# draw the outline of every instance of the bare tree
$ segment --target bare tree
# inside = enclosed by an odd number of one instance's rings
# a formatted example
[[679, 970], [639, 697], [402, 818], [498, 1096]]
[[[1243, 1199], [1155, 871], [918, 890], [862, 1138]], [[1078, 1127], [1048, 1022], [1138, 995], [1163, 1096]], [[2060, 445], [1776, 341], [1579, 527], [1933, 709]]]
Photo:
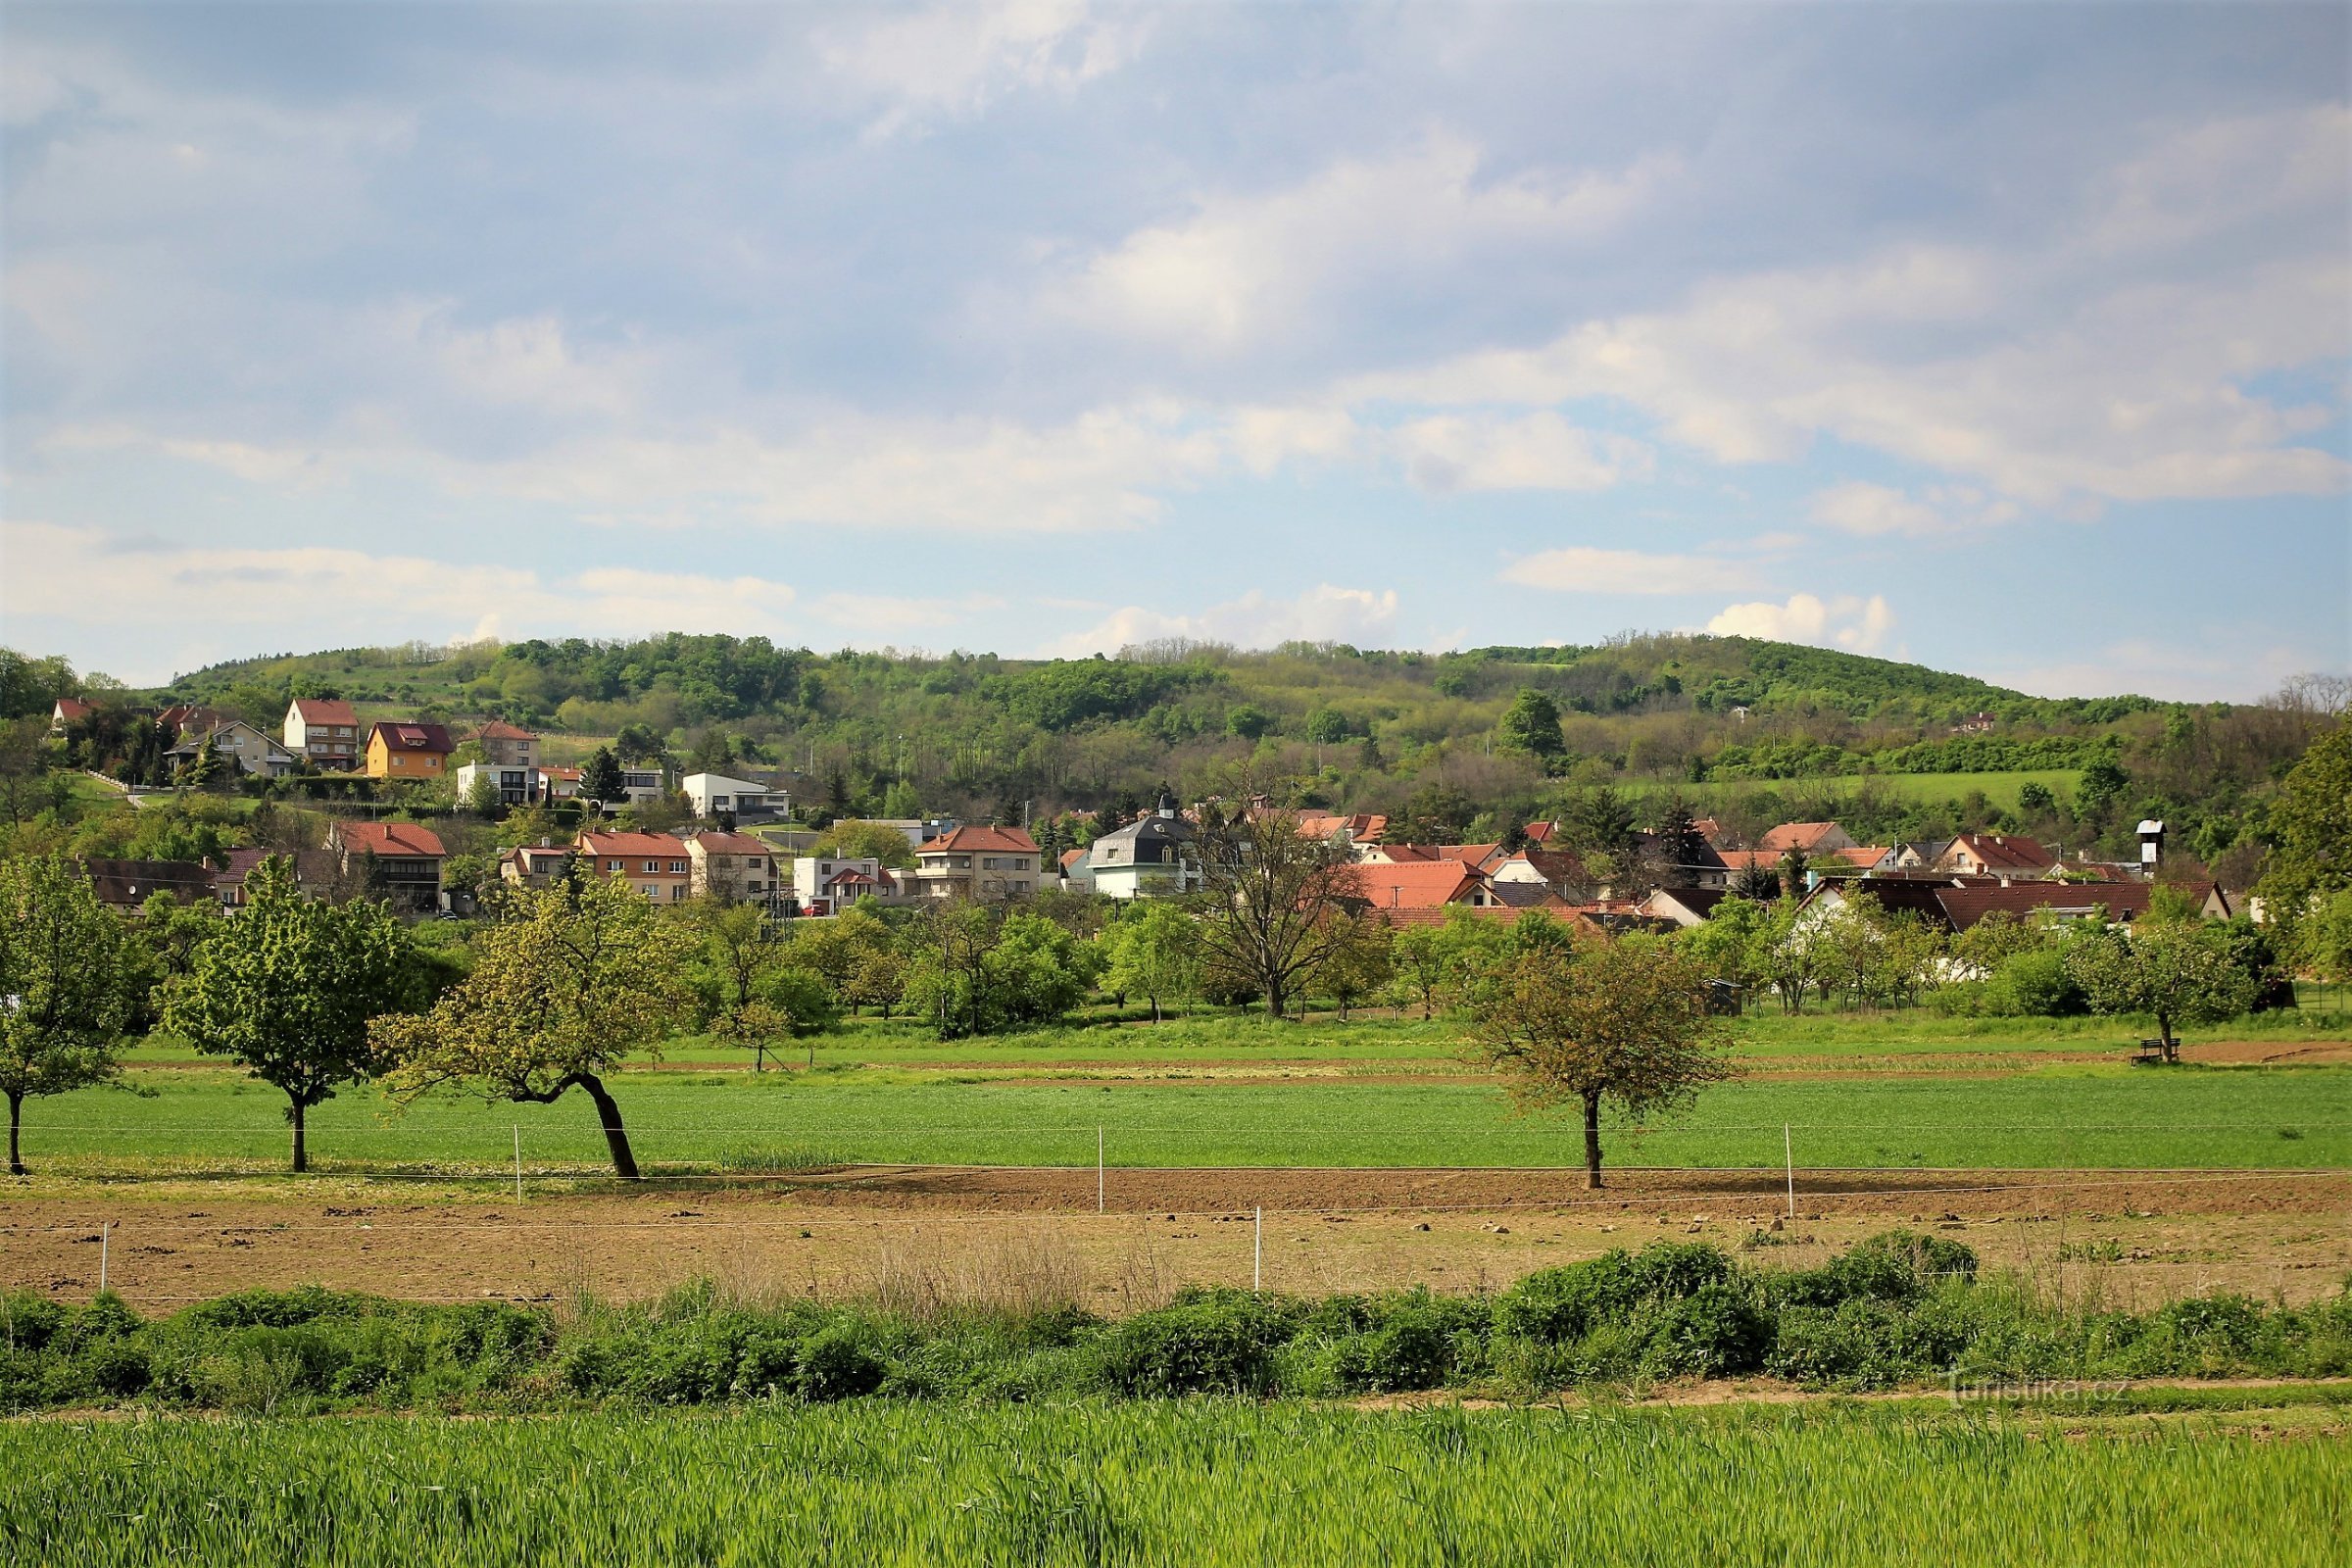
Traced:
[[1233, 776], [1229, 798], [1202, 806], [1198, 840], [1205, 885], [1200, 900], [1201, 952], [1208, 968], [1247, 981], [1261, 993], [1268, 1016], [1280, 1018], [1303, 975], [1325, 961], [1341, 930], [1333, 917], [1363, 903], [1361, 883], [1347, 846], [1334, 839], [1302, 832], [1297, 814], [1263, 795], [1246, 767]]

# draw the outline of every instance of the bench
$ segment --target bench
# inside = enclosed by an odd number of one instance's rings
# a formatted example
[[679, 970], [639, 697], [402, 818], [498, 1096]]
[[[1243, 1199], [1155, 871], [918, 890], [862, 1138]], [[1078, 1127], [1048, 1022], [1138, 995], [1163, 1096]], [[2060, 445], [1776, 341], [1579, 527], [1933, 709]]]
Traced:
[[2137, 1043], [2133, 1057], [2134, 1063], [2178, 1062], [2177, 1047], [2168, 1049], [2165, 1041], [2160, 1038], [2142, 1038]]

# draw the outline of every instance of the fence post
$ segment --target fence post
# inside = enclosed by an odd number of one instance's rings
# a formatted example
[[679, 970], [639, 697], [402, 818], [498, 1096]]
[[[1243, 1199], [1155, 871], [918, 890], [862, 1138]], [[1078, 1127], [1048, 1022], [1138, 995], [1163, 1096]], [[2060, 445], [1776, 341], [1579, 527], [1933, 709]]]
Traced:
[[511, 1124], [514, 1137], [514, 1173], [515, 1201], [519, 1205], [523, 1200], [522, 1173], [520, 1164], [519, 1132], [518, 1124]]
[[1253, 1240], [1253, 1277], [1252, 1286], [1253, 1294], [1257, 1294], [1262, 1286], [1262, 1205], [1256, 1207]]
[[1102, 1125], [1099, 1124], [1098, 1129], [1098, 1215], [1102, 1214], [1105, 1211], [1104, 1199], [1104, 1137]]
[[104, 1294], [108, 1288], [108, 1277], [109, 1248], [112, 1220], [102, 1221], [101, 1246], [101, 1273], [99, 1293]]
[[1793, 1178], [1792, 1135], [1789, 1124], [1785, 1122], [1784, 1126], [1788, 1201], [1788, 1217], [1792, 1220], [1795, 1216]]

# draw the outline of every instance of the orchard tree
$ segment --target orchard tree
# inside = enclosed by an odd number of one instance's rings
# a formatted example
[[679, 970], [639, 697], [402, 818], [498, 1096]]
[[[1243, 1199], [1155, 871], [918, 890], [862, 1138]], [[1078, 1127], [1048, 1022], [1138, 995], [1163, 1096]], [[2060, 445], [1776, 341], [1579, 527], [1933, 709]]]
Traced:
[[9, 1104], [9, 1173], [24, 1176], [20, 1146], [22, 1106], [26, 1098], [59, 1094], [111, 1080], [118, 1071], [117, 1047], [136, 1004], [146, 960], [117, 915], [99, 902], [90, 882], [60, 855], [0, 860], [0, 1089]]
[[1361, 899], [1361, 881], [1345, 848], [1335, 839], [1303, 833], [1294, 812], [1274, 807], [1250, 808], [1257, 789], [1245, 768], [1231, 782], [1233, 806], [1211, 802], [1202, 808], [1198, 838], [1204, 888], [1199, 899], [1200, 950], [1204, 964], [1231, 989], [1235, 982], [1261, 995], [1268, 1017], [1283, 1017], [1300, 980], [1321, 962], [1334, 942], [1333, 916]]
[[1106, 989], [1119, 995], [1141, 995], [1151, 1003], [1154, 1024], [1162, 1020], [1164, 1004], [1197, 996], [1200, 984], [1200, 936], [1195, 922], [1182, 908], [1162, 901], [1140, 901], [1138, 906], [1106, 928], [1101, 942], [1108, 960], [1103, 982]]
[[246, 877], [246, 902], [194, 950], [188, 974], [169, 985], [161, 1025], [204, 1054], [230, 1057], [287, 1096], [293, 1171], [307, 1171], [306, 1113], [344, 1086], [368, 1076], [377, 1063], [370, 1042], [370, 1019], [416, 1003], [419, 971], [407, 931], [383, 905], [356, 901], [339, 905], [306, 899], [297, 889], [291, 859], [272, 855]]
[[1347, 1022], [1351, 1004], [1377, 993], [1390, 982], [1393, 971], [1392, 931], [1385, 917], [1375, 910], [1357, 914], [1343, 911], [1332, 916], [1333, 928], [1324, 955], [1308, 978], [1310, 986], [1339, 1004], [1341, 1022]]
[[2148, 1015], [2155, 1019], [2167, 1060], [2178, 1060], [2177, 1027], [2217, 1023], [2243, 1013], [2253, 1006], [2259, 978], [2238, 959], [2226, 934], [2215, 925], [2197, 919], [2145, 919], [2133, 926], [2082, 935], [2066, 944], [2066, 973], [2082, 992], [2093, 1011], [2110, 1015]]
[[1503, 1074], [1514, 1102], [1529, 1111], [1571, 1105], [1582, 1110], [1587, 1188], [1602, 1187], [1600, 1113], [1605, 1101], [1637, 1120], [1689, 1099], [1705, 1086], [1732, 1076], [1727, 1026], [1709, 1010], [1704, 968], [1670, 942], [1642, 937], [1524, 945], [1507, 961], [1476, 1004], [1479, 1050]]
[[2309, 958], [2302, 928], [2313, 910], [2340, 892], [2352, 888], [2352, 721], [2340, 721], [2312, 744], [2285, 778], [2268, 814], [2268, 830], [2275, 843], [2261, 886], [2268, 914], [2285, 934], [2287, 951]]
[[469, 975], [423, 1015], [380, 1018], [371, 1032], [374, 1048], [392, 1064], [383, 1082], [403, 1104], [444, 1086], [493, 1102], [551, 1104], [577, 1087], [597, 1109], [616, 1176], [633, 1182], [640, 1175], [618, 1108], [603, 1078], [636, 1053], [659, 1058], [661, 1041], [692, 1004], [684, 977], [696, 936], [681, 923], [662, 919], [623, 879], [598, 879], [576, 889], [523, 890], [514, 897], [509, 919], [477, 937], [477, 958]]

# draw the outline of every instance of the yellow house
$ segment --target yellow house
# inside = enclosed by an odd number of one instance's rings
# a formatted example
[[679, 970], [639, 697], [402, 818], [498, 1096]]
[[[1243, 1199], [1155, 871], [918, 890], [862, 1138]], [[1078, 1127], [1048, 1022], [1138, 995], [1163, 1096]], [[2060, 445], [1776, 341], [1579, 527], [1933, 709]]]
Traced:
[[440, 778], [455, 748], [444, 725], [420, 722], [378, 721], [369, 728], [366, 751], [366, 773], [372, 778], [432, 780]]

